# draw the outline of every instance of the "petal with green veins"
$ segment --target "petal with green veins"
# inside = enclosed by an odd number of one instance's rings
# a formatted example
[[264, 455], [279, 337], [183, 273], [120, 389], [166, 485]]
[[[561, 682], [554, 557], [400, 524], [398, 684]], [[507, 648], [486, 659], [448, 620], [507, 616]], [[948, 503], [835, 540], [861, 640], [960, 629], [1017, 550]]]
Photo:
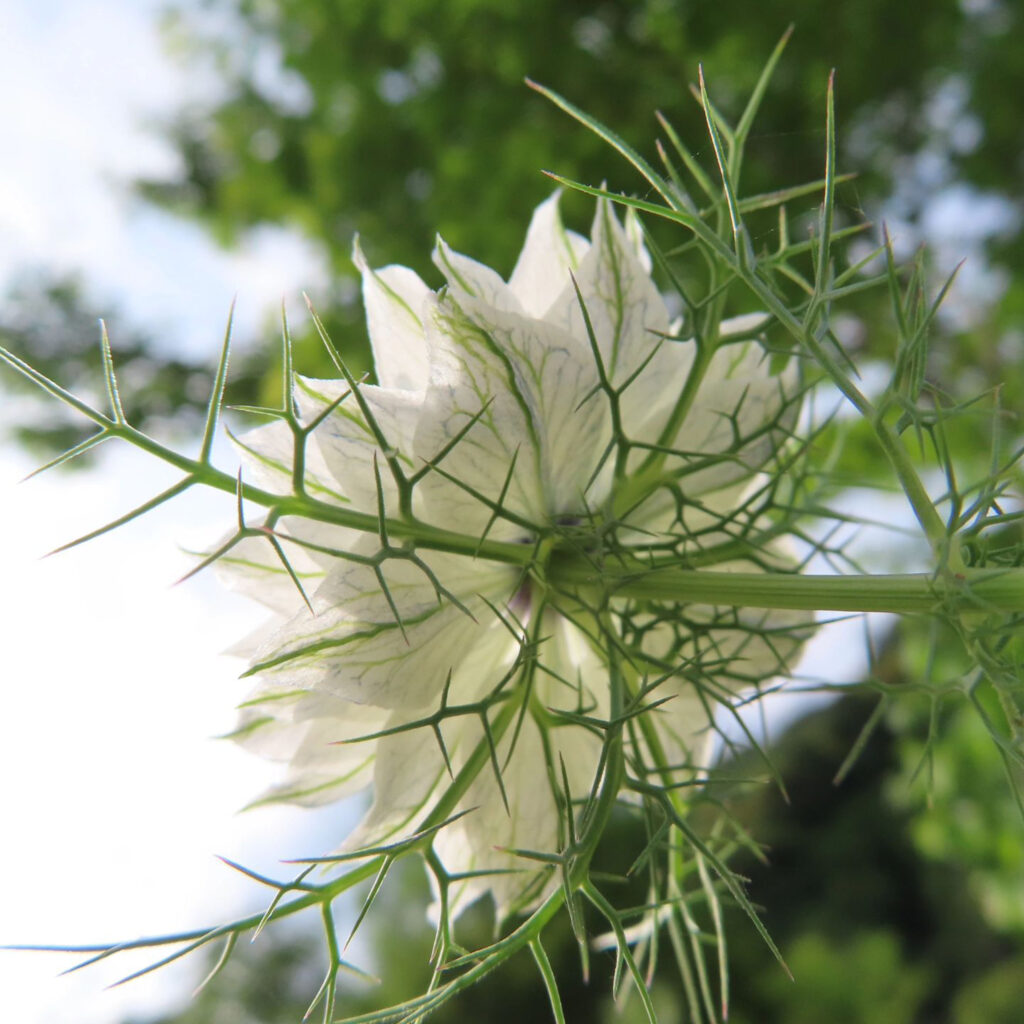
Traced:
[[449, 292], [458, 301], [465, 297], [475, 299], [505, 311], [522, 312], [522, 308], [508, 284], [492, 269], [450, 248], [444, 240], [438, 237], [433, 256], [434, 263], [446, 278]]
[[[405, 559], [389, 558], [379, 567], [384, 588], [371, 565], [340, 561], [311, 596], [315, 615], [304, 609], [268, 637], [255, 656], [254, 671], [283, 685], [316, 690], [357, 703], [387, 708], [423, 708], [439, 695], [449, 674], [488, 630], [496, 628], [494, 616], [481, 595], [500, 601], [508, 597], [518, 578], [517, 570], [435, 552], [422, 560], [438, 581], [463, 603], [464, 611], [439, 594], [425, 569]], [[373, 538], [366, 538], [357, 553], [371, 556], [377, 547]]]
[[417, 391], [425, 388], [429, 378], [429, 365], [422, 320], [424, 304], [431, 292], [415, 272], [403, 266], [391, 265], [376, 270], [370, 268], [356, 239], [353, 248], [353, 261], [361, 273], [364, 302], [377, 379], [382, 387]]
[[583, 237], [563, 227], [558, 207], [559, 193], [557, 192], [535, 209], [528, 229], [525, 243], [509, 281], [509, 288], [527, 315], [539, 319], [543, 318], [552, 305], [570, 284], [570, 274], [578, 271], [580, 261], [590, 247], [590, 243]]

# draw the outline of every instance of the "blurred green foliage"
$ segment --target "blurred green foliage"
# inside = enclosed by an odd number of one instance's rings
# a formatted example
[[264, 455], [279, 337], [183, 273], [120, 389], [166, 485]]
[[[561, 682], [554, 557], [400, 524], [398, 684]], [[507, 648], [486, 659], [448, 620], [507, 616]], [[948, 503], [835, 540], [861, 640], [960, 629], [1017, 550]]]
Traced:
[[[821, 934], [807, 933], [794, 940], [786, 953], [795, 981], [791, 981], [779, 972], [764, 975], [757, 980], [765, 1003], [779, 1009], [772, 1018], [790, 1024], [854, 1024], [874, 1020], [884, 1020], [888, 1024], [912, 1024], [927, 990], [930, 972], [922, 965], [911, 966], [906, 963], [896, 938], [891, 932], [863, 930], [846, 943], [836, 943]], [[739, 1024], [765, 1019], [749, 1017], [740, 1010], [732, 1019]]]
[[[890, 803], [911, 813], [910, 837], [921, 856], [935, 862], [959, 865], [978, 910], [993, 929], [1024, 941], [1024, 844], [1022, 840], [1020, 794], [1024, 791], [1024, 770], [1015, 758], [1003, 756], [999, 747], [992, 742], [991, 723], [1000, 719], [984, 706], [993, 697], [984, 687], [977, 695], [981, 708], [957, 699], [929, 698], [914, 705], [900, 704], [890, 709], [890, 721], [899, 734], [900, 768], [887, 780], [886, 791]], [[912, 634], [905, 639], [905, 648], [920, 647], [922, 639]], [[948, 659], [941, 651], [931, 657], [940, 664]]]
[[[507, 273], [520, 244], [522, 223], [550, 187], [537, 172], [546, 167], [590, 182], [622, 180], [619, 162], [591, 135], [570, 129], [561, 114], [523, 89], [527, 75], [568, 96], [648, 152], [659, 108], [689, 137], [703, 136], [702, 115], [687, 89], [702, 61], [716, 102], [728, 114], [735, 114], [754, 84], [774, 43], [792, 21], [797, 29], [765, 105], [747, 161], [745, 189], [760, 192], [821, 176], [824, 97], [829, 68], [839, 68], [839, 135], [862, 175], [858, 188], [864, 202], [890, 195], [912, 156], [927, 146], [948, 162], [948, 177], [1015, 196], [1023, 150], [1014, 98], [1024, 81], [1015, 38], [1021, 11], [1013, 5], [934, 0], [926, 11], [878, 0], [849, 5], [738, 0], [706, 4], [677, 0], [608, 0], [604, 3], [478, 0], [282, 0], [207, 0], [173, 4], [167, 27], [186, 61], [213, 66], [218, 87], [210, 101], [182, 111], [170, 128], [185, 162], [179, 179], [145, 185], [149, 195], [203, 218], [226, 240], [253, 223], [289, 221], [326, 246], [339, 271], [346, 271], [352, 231], [363, 233], [370, 258], [400, 261], [423, 271], [437, 229], [456, 247]], [[933, 109], [942, 87], [951, 93], [940, 112]]]

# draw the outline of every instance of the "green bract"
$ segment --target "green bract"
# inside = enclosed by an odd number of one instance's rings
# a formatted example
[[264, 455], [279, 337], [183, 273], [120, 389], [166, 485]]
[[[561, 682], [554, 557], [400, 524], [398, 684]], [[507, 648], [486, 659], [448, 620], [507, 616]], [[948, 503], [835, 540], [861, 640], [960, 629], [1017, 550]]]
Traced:
[[[591, 586], [569, 587], [547, 571], [563, 552], [591, 561], [701, 557], [704, 565], [725, 571], [758, 567], [736, 557], [736, 542], [754, 531], [758, 472], [776, 459], [797, 416], [797, 387], [790, 363], [775, 367], [756, 335], [768, 318], [754, 315], [723, 322], [708, 362], [671, 321], [634, 219], [623, 230], [606, 201], [598, 204], [590, 242], [560, 224], [557, 194], [537, 208], [510, 281], [438, 242], [434, 259], [448, 283], [436, 294], [406, 267], [371, 270], [356, 247], [379, 385], [300, 379], [293, 395], [308, 436], [301, 484], [322, 500], [384, 519], [402, 516], [467, 536], [524, 546], [533, 553], [527, 566], [493, 561], [481, 553], [426, 552], [295, 515], [281, 519], [272, 538], [246, 537], [219, 561], [227, 582], [272, 608], [276, 618], [245, 649], [261, 682], [243, 714], [237, 737], [249, 748], [289, 763], [286, 780], [267, 796], [309, 804], [331, 801], [373, 784], [374, 802], [346, 850], [397, 842], [432, 824], [441, 805], [448, 820], [431, 838], [437, 860], [455, 882], [444, 896], [452, 913], [489, 890], [501, 916], [530, 903], [559, 880], [549, 860], [571, 845], [574, 814], [598, 788], [614, 718], [628, 708], [633, 716], [623, 735], [627, 772], [642, 782], [682, 783], [703, 769], [716, 706], [788, 669], [808, 613], [609, 598]], [[270, 492], [292, 493], [295, 477], [293, 431], [279, 420], [242, 437], [243, 478]], [[762, 546], [756, 557], [782, 571], [795, 563], [777, 539]]]

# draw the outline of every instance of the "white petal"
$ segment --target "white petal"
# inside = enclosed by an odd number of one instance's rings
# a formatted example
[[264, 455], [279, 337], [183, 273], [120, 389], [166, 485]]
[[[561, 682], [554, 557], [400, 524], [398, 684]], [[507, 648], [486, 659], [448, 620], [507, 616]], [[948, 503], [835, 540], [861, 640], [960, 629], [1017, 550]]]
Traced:
[[507, 812], [493, 768], [485, 765], [470, 787], [462, 803], [471, 811], [437, 836], [435, 847], [449, 873], [496, 872], [478, 877], [454, 887], [451, 910], [457, 914], [486, 891], [493, 893], [499, 918], [508, 914], [513, 905], [534, 902], [550, 876], [550, 872], [538, 872], [537, 863], [505, 851], [508, 847], [555, 853], [564, 839], [560, 834], [560, 818], [545, 753], [537, 725], [528, 716], [516, 738], [516, 747], [509, 761], [508, 754], [512, 736], [511, 729], [497, 746], [502, 782], [509, 806]]
[[[660, 776], [676, 784], [692, 783], [709, 768], [708, 757], [714, 734], [714, 715], [717, 705], [713, 697], [704, 698], [692, 682], [669, 677], [650, 691], [648, 699], [652, 707], [643, 713], [653, 724], [658, 749], [656, 754], [652, 753], [652, 746], [646, 733], [638, 728], [629, 734], [628, 743], [637, 762], [649, 770], [659, 768], [668, 769]], [[665, 702], [653, 707], [658, 700]]]
[[747, 498], [758, 486], [756, 481], [744, 478], [725, 487], [702, 494], [684, 493], [680, 487], [662, 486], [630, 515], [629, 523], [637, 525], [637, 531], [625, 530], [623, 536], [624, 542], [637, 544], [650, 543], [653, 534], [671, 539], [677, 552], [684, 556], [707, 550], [749, 534], [753, 512], [745, 507]]
[[648, 275], [652, 274], [653, 262], [644, 240], [641, 224], [635, 209], [630, 207], [626, 209], [624, 227], [625, 233], [633, 247], [640, 264]]
[[[437, 301], [426, 327], [431, 352], [432, 380], [426, 396], [414, 447], [420, 461], [433, 463], [474, 418], [478, 419], [439, 462], [444, 474], [429, 474], [420, 485], [428, 519], [472, 535], [479, 534], [492, 517], [491, 503], [501, 500], [506, 508], [538, 525], [546, 520], [546, 502], [540, 480], [540, 446], [528, 412], [516, 391], [509, 361], [452, 300]], [[523, 535], [525, 529], [499, 521], [496, 528], [507, 536]], [[447, 479], [447, 475], [461, 482], [463, 488]], [[500, 499], [508, 477], [506, 497]]]
[[286, 762], [289, 768], [284, 779], [269, 789], [256, 803], [283, 801], [313, 806], [335, 801], [363, 788], [370, 783], [377, 741], [348, 742], [379, 731], [386, 721], [387, 712], [298, 691], [273, 692], [262, 688], [242, 710], [238, 727], [231, 737], [243, 747], [268, 759]]
[[[412, 455], [414, 434], [423, 409], [423, 393], [359, 384], [360, 392], [383, 439], [383, 446], [352, 394], [343, 399], [313, 432], [315, 449], [335, 480], [337, 489], [346, 496], [357, 510], [372, 514], [380, 512], [376, 479], [379, 472], [387, 515], [396, 516], [400, 510], [397, 486], [385, 457], [392, 454], [408, 476], [418, 468]], [[322, 409], [350, 391], [345, 382], [300, 379], [297, 392], [305, 402], [304, 419], [311, 420], [310, 405], [315, 402]]]
[[[357, 848], [360, 843], [376, 844], [411, 834], [419, 828], [438, 800], [446, 793], [449, 781], [457, 776], [483, 735], [478, 715], [452, 715], [439, 724], [445, 749], [433, 729], [423, 720], [440, 709], [440, 699], [434, 706], [419, 711], [400, 709], [392, 713], [385, 727], [415, 726], [379, 739], [374, 782], [374, 801], [355, 834], [346, 841], [347, 848]], [[453, 671], [447, 693], [447, 707], [456, 709], [475, 703], [501, 683], [514, 661], [517, 645], [507, 629], [495, 628], [486, 631]]]
[[[304, 604], [302, 593], [312, 594], [324, 579], [324, 568], [301, 546], [282, 538], [278, 540], [280, 551], [287, 560], [287, 565], [268, 537], [244, 537], [215, 563], [218, 578], [228, 588], [260, 602], [284, 617], [290, 617], [298, 612]], [[298, 580], [298, 586], [288, 571], [289, 565]]]
[[501, 383], [523, 415], [531, 447], [519, 449], [523, 471], [530, 467], [524, 456], [535, 453], [534, 471], [539, 479], [544, 503], [542, 513], [545, 523], [565, 513], [577, 513], [595, 501], [586, 501], [587, 488], [611, 439], [609, 405], [599, 389], [599, 379], [590, 348], [571, 334], [541, 320], [502, 311], [465, 297], [458, 306], [472, 326], [459, 324], [456, 317], [451, 317], [452, 333], [468, 349], [481, 351], [480, 359], [491, 359], [496, 377], [499, 365], [506, 375]]
[[[737, 608], [707, 604], [673, 605], [673, 614], [644, 635], [644, 650], [650, 657], [663, 661], [669, 672], [675, 666], [677, 674], [668, 676], [652, 695], [655, 699], [671, 695], [672, 699], [657, 710], [657, 723], [679, 754], [693, 756], [703, 753], [714, 714], [721, 706], [732, 707], [732, 695], [766, 687], [773, 679], [790, 674], [804, 642], [814, 629], [814, 612], [778, 609]], [[780, 569], [795, 569], [796, 560], [787, 542], [779, 539], [763, 546], [761, 553]], [[764, 569], [764, 565], [738, 560], [710, 567], [717, 572], [750, 572]]]
[[[608, 665], [595, 650], [594, 644], [572, 621], [574, 615], [579, 613], [579, 607], [571, 607], [566, 599], [557, 598], [554, 606], [547, 610], [542, 632], [548, 638], [539, 651], [540, 671], [535, 675], [538, 699], [550, 710], [590, 715], [606, 719], [609, 709]], [[582, 768], [588, 787], [592, 773], [589, 768]], [[576, 768], [569, 764], [570, 773]]]
[[564, 228], [558, 209], [559, 191], [537, 207], [533, 214], [524, 245], [509, 281], [509, 287], [523, 309], [529, 316], [541, 318], [570, 283], [570, 271], [576, 271], [583, 256], [589, 248], [589, 242], [581, 236]]
[[752, 336], [769, 325], [772, 319], [769, 313], [755, 312], [721, 320], [719, 327], [719, 338], [732, 338], [742, 336]]
[[[614, 383], [619, 384], [640, 365], [659, 340], [654, 332], [666, 333], [669, 325], [668, 314], [661, 296], [607, 202], [600, 202], [594, 220], [591, 246], [580, 262], [577, 282], [589, 315], [606, 368]], [[588, 335], [575, 289], [569, 283], [544, 319], [565, 327], [586, 343]]]
[[[381, 566], [386, 592], [370, 565], [339, 561], [312, 598], [317, 615], [302, 611], [267, 639], [256, 654], [253, 670], [266, 678], [277, 678], [281, 685], [316, 690], [356, 702], [391, 708], [422, 708], [436, 699], [449, 675], [496, 622], [481, 593], [501, 602], [516, 585], [516, 569], [476, 562], [468, 558], [432, 553], [427, 560], [437, 579], [462, 601], [465, 611], [437, 595], [428, 573], [408, 560], [389, 558]], [[367, 538], [359, 553], [373, 554], [375, 539]]]
[[377, 379], [381, 387], [420, 390], [425, 389], [429, 376], [429, 367], [422, 320], [422, 308], [431, 292], [415, 272], [403, 266], [392, 265], [376, 270], [369, 267], [356, 239], [353, 244], [353, 261], [361, 273], [365, 308]]
[[773, 375], [768, 372], [768, 357], [756, 343], [725, 347], [716, 356], [691, 409], [672, 444], [674, 451], [667, 466], [676, 475], [681, 491], [689, 497], [695, 497], [750, 477], [786, 446], [799, 411], [799, 389], [795, 364], [791, 363], [784, 372]]
[[[242, 454], [243, 481], [277, 494], [292, 494], [294, 490], [292, 477], [295, 452], [295, 440], [291, 428], [283, 421], [275, 420], [231, 440]], [[347, 504], [348, 500], [340, 491], [334, 478], [315, 445], [307, 442], [305, 448], [306, 462], [304, 476], [305, 487], [309, 494], [319, 499], [338, 504]]]
[[438, 236], [433, 256], [434, 262], [446, 278], [450, 292], [457, 301], [463, 297], [473, 298], [505, 311], [523, 312], [521, 306], [510, 288], [497, 273], [485, 265], [453, 250]]
[[[337, 565], [339, 554], [354, 550], [365, 536], [362, 532], [295, 516], [284, 516], [275, 525], [272, 544], [271, 535], [245, 537], [234, 545], [214, 563], [217, 576], [226, 587], [262, 603], [287, 619], [297, 613], [320, 586], [328, 569]], [[234, 536], [228, 534], [221, 546]]]
[[[416, 728], [379, 739], [373, 780], [374, 799], [365, 816], [355, 830], [345, 839], [344, 848], [354, 850], [404, 838], [416, 832], [435, 804], [446, 773], [443, 757], [436, 738], [429, 728]], [[396, 712], [388, 720], [386, 729], [402, 723], [409, 716]]]
[[[693, 345], [666, 340], [670, 324], [664, 301], [607, 202], [601, 202], [595, 217], [591, 247], [581, 261], [577, 282], [608, 377], [617, 389], [627, 384], [620, 400], [624, 429], [633, 439], [655, 441], [684, 384], [693, 356]], [[589, 347], [589, 333], [576, 290], [570, 285], [550, 308], [544, 319], [565, 328]]]
[[[813, 629], [813, 616], [806, 612], [720, 608], [693, 605], [680, 614], [681, 631], [689, 631], [687, 639], [678, 638], [673, 651], [679, 675], [669, 676], [651, 693], [651, 701], [670, 698], [651, 712], [663, 748], [661, 756], [667, 764], [679, 767], [672, 773], [676, 781], [693, 781], [709, 767], [708, 758], [715, 732], [714, 719], [746, 703], [751, 690], [763, 690], [775, 679], [790, 673], [803, 643]], [[648, 765], [654, 765], [646, 748], [642, 753]], [[649, 639], [653, 646], [658, 639], [653, 632]]]
[[[498, 872], [462, 881], [449, 892], [453, 916], [487, 892], [493, 893], [499, 918], [535, 903], [559, 881], [550, 870], [538, 870], [538, 863], [505, 851], [513, 848], [555, 855], [565, 848], [569, 838], [557, 804], [562, 795], [562, 765], [574, 800], [582, 800], [592, 791], [600, 758], [601, 740], [592, 733], [573, 724], [544, 727], [547, 735], [543, 743], [537, 722], [528, 713], [518, 733], [511, 726], [497, 745], [501, 785], [491, 764], [482, 770], [458, 806], [471, 812], [439, 833], [434, 845], [447, 870], [454, 874], [479, 871]], [[607, 716], [607, 672], [577, 630], [556, 614], [547, 615], [543, 631], [548, 638], [539, 651], [540, 665], [533, 679], [538, 698], [547, 708], [589, 714], [599, 718]], [[467, 720], [461, 748], [467, 755], [482, 736], [477, 723]], [[502, 796], [503, 788], [510, 808], [506, 811]]]

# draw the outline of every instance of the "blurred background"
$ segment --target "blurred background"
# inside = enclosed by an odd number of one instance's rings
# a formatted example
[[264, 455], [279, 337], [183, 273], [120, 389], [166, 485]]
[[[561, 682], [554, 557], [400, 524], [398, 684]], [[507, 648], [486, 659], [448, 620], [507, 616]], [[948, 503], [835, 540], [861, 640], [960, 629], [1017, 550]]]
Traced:
[[[101, 392], [97, 316], [107, 319], [129, 419], [183, 445], [196, 435], [229, 303], [239, 295], [229, 403], [261, 402], [277, 392], [277, 321], [282, 295], [293, 314], [298, 366], [313, 375], [330, 371], [303, 315], [299, 291], [307, 290], [356, 369], [369, 369], [357, 277], [348, 257], [357, 231], [372, 264], [403, 262], [437, 285], [429, 260], [434, 234], [508, 275], [531, 211], [552, 189], [541, 168], [631, 192], [643, 186], [610, 151], [523, 85], [525, 75], [560, 91], [651, 156], [660, 109], [707, 164], [702, 112], [688, 90], [702, 62], [712, 96], [727, 115], [739, 113], [774, 44], [792, 21], [796, 27], [748, 147], [743, 191], [760, 193], [822, 176], [826, 76], [836, 67], [840, 168], [858, 174], [840, 190], [840, 222], [885, 222], [901, 257], [926, 244], [932, 289], [965, 261], [935, 329], [927, 379], [956, 401], [998, 389], [1006, 410], [1024, 403], [1024, 255], [1020, 183], [1024, 169], [1024, 9], [1012, 0], [931, 0], [926, 9], [876, 0], [843, 5], [786, 0], [608, 0], [602, 3], [535, 0], [97, 0], [0, 0], [0, 336], [3, 344], [85, 397]], [[18, 478], [86, 436], [82, 423], [0, 377], [0, 546], [4, 697], [0, 810], [8, 827], [0, 874], [7, 883], [0, 942], [88, 942], [215, 923], [259, 905], [259, 893], [213, 859], [217, 853], [275, 873], [275, 858], [321, 852], [346, 831], [351, 811], [233, 813], [271, 779], [267, 767], [205, 737], [230, 730], [239, 666], [216, 653], [261, 618], [206, 579], [167, 591], [189, 564], [178, 548], [208, 544], [231, 519], [231, 501], [197, 496], [102, 540], [40, 564], [37, 556], [142, 502], [175, 479], [128, 452], [104, 451], [16, 488]], [[977, 717], [960, 703], [920, 697], [878, 712], [878, 692], [961, 671], [952, 640], [910, 624], [879, 629], [870, 660], [851, 648], [847, 661], [869, 684], [839, 700], [799, 705], [803, 717], [771, 742], [786, 788], [713, 789], [763, 846], [767, 863], [736, 861], [799, 983], [790, 983], [740, 914], [730, 930], [734, 1022], [1018, 1024], [1024, 1004], [1024, 828], [1004, 768]], [[0, 956], [6, 1018], [27, 1023], [275, 1024], [298, 1021], [319, 980], [322, 937], [298, 927], [264, 935], [190, 1004], [203, 963], [102, 994], [115, 972], [53, 979], [63, 961], [19, 954]], [[383, 978], [383, 989], [353, 984], [345, 1010], [371, 1009], [423, 985], [430, 935], [423, 920], [424, 880], [412, 873], [385, 890], [387, 930], [370, 930], [352, 958]], [[440, 1020], [546, 1019], [547, 1003], [531, 962], [514, 963], [436, 1017]], [[568, 936], [553, 957], [575, 1021], [615, 1020], [605, 963], [583, 987]], [[887, 295], [868, 292], [851, 307], [843, 333], [859, 363], [888, 361]], [[955, 437], [960, 464], [986, 471], [988, 418]], [[684, 1019], [678, 982], [668, 962], [654, 992], [665, 1022]], [[833, 783], [867, 721], [873, 728], [856, 764]], [[567, 196], [566, 219], [585, 230], [588, 204]], [[867, 445], [857, 470], [866, 481], [882, 473]], [[639, 1005], [626, 1005], [620, 1020], [639, 1020]]]

